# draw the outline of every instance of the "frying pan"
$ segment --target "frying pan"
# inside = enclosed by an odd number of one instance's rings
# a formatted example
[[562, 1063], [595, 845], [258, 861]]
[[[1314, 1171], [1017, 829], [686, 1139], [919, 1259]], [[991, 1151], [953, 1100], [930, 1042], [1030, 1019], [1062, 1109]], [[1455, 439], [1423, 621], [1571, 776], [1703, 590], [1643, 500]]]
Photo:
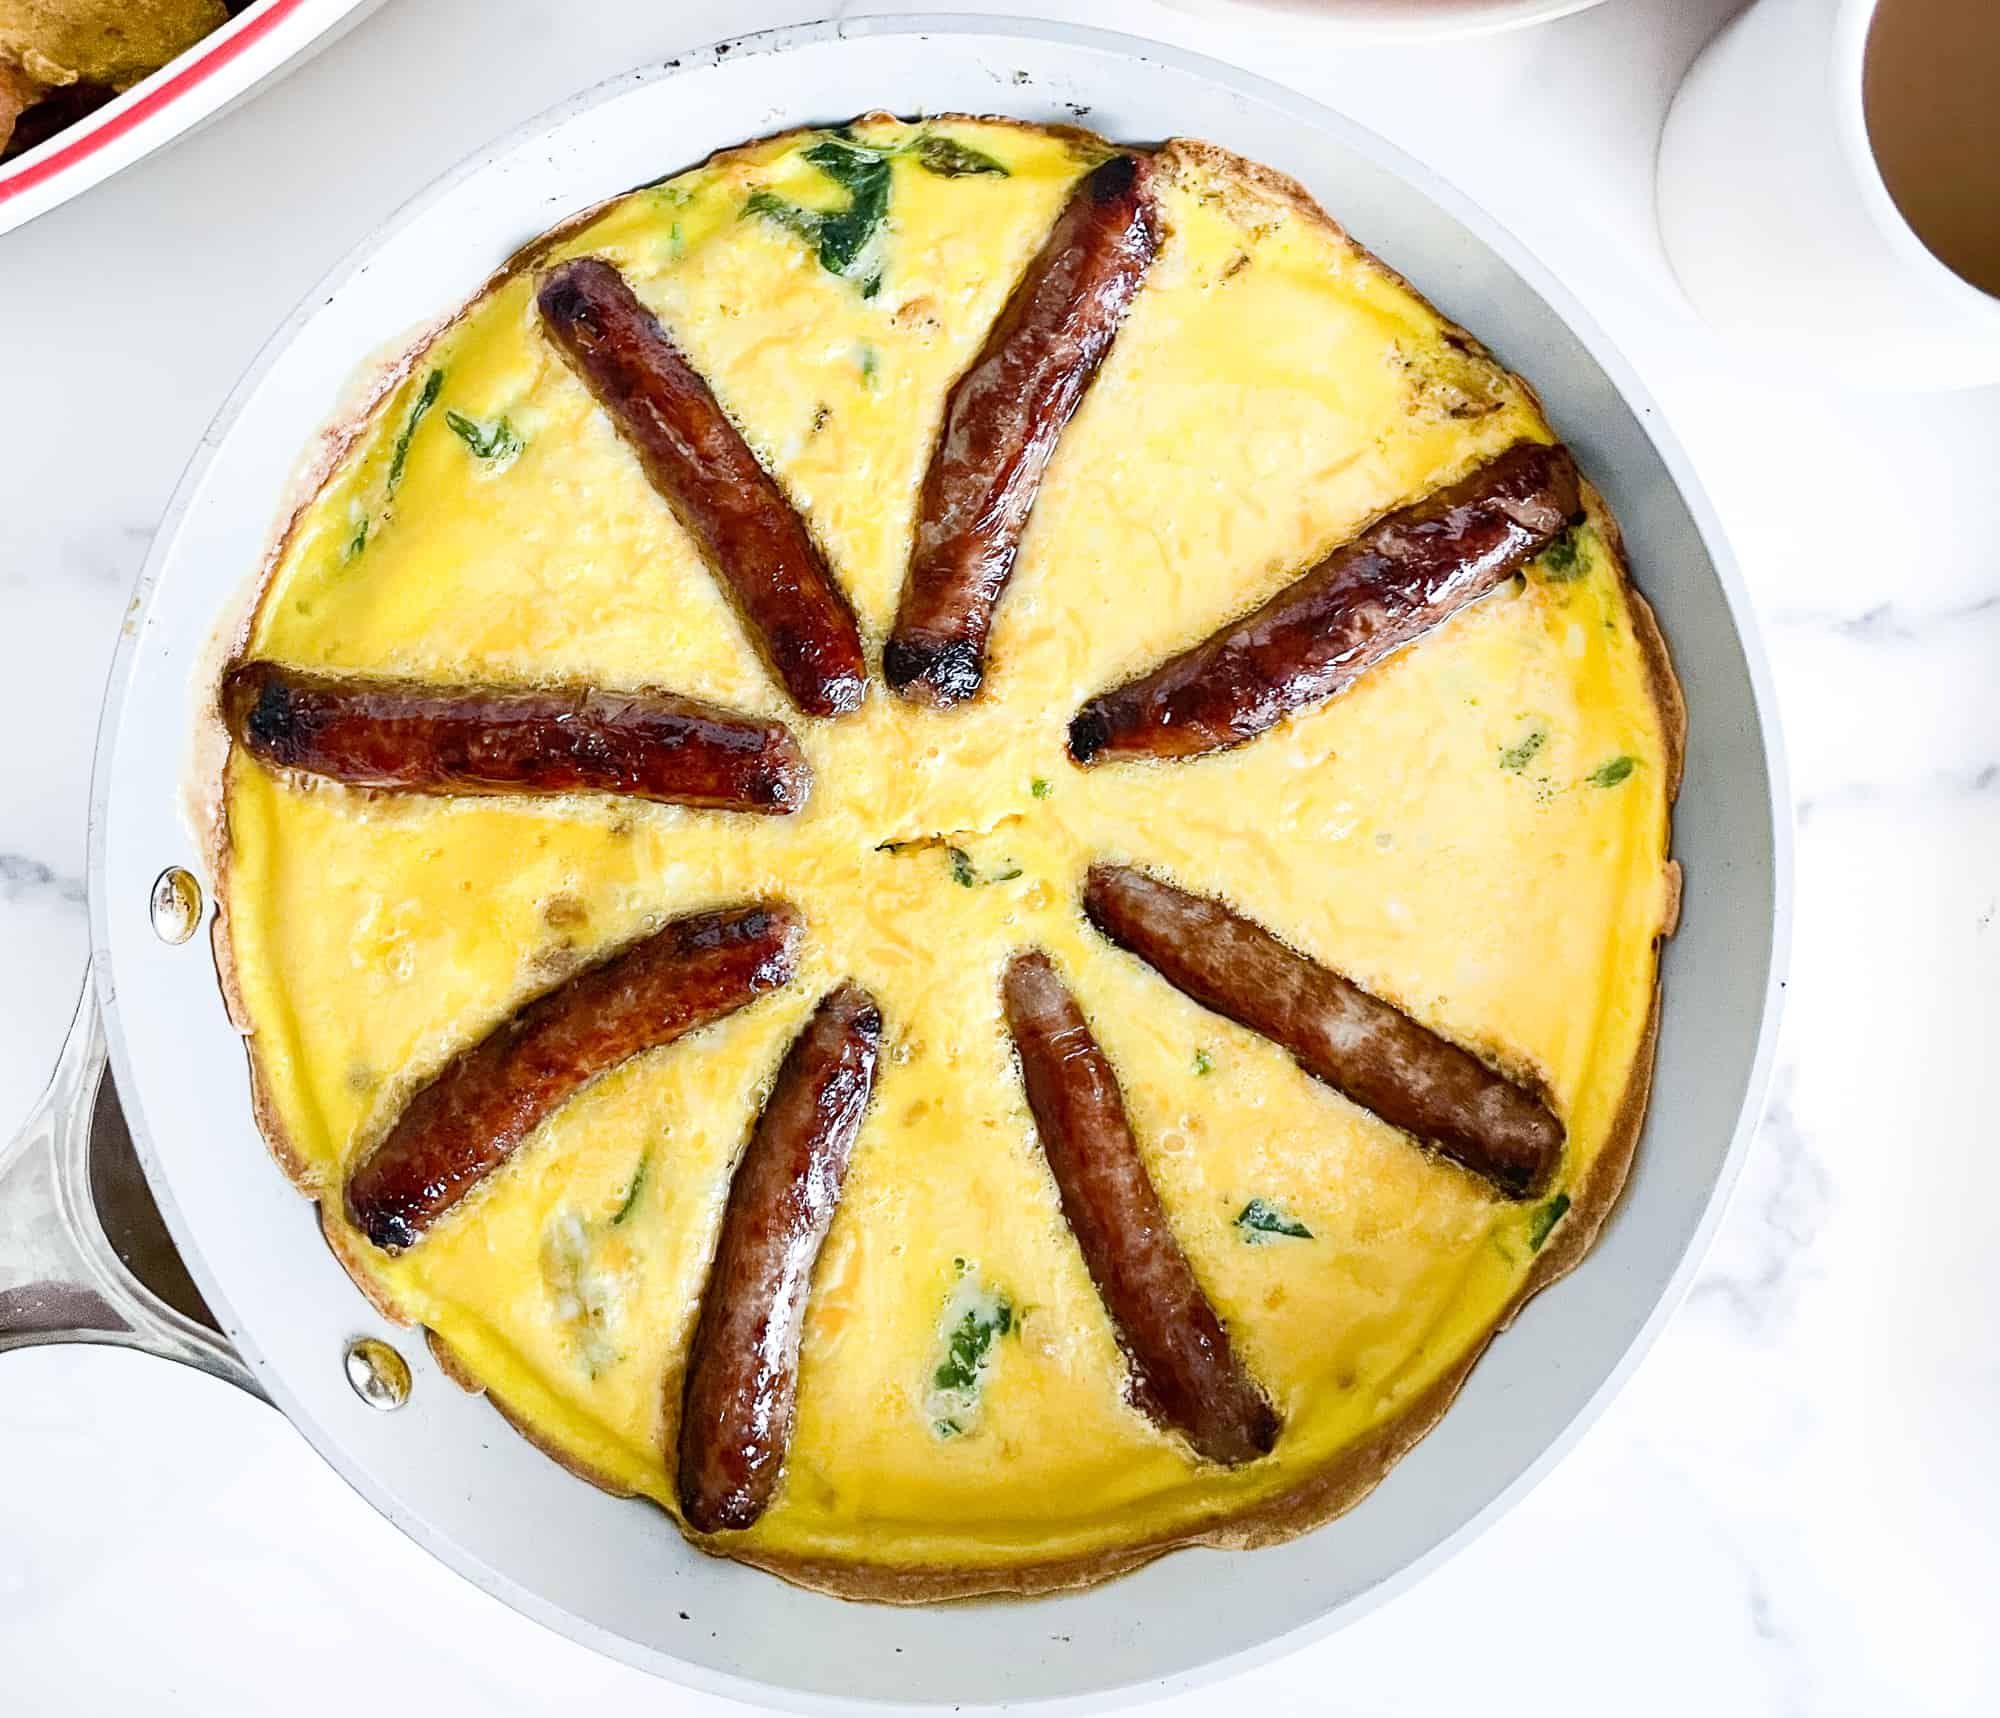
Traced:
[[[222, 1337], [203, 1344], [194, 1322], [133, 1334], [262, 1391], [363, 1495], [426, 1548], [525, 1614], [613, 1656], [705, 1689], [819, 1713], [861, 1704], [1053, 1700], [1088, 1707], [1137, 1684], [1159, 1691], [1272, 1654], [1351, 1620], [1475, 1534], [1546, 1470], [1631, 1368], [1686, 1286], [1746, 1149], [1765, 1087], [1789, 917], [1789, 820], [1768, 678], [1743, 592], [1707, 503], [1641, 387], [1561, 287], [1487, 217], [1377, 138], [1282, 88], [1159, 44], [1064, 25], [964, 18], [845, 20], [731, 42], [603, 84], [481, 153], [396, 215], [306, 299], [230, 398], [193, 460], [143, 571], [111, 677], [92, 786], [89, 883], [95, 989], [38, 1142], [42, 1162], [73, 1141], [99, 1022], [148, 1182]], [[1668, 950], [1656, 1096], [1622, 1206], [1582, 1270], [1536, 1302], [1481, 1363], [1452, 1413], [1357, 1510], [1312, 1535], [1252, 1554], [1182, 1551], [1104, 1588], [1028, 1602], [899, 1609], [833, 1601], [691, 1550], [657, 1509], [599, 1494], [545, 1458], [440, 1373], [419, 1341], [375, 1316], [321, 1242], [312, 1213], [270, 1160], [251, 1120], [243, 1049], [225, 1015], [204, 938], [172, 943], [156, 931], [162, 872], [202, 864], [182, 803], [211, 633], [259, 562], [289, 470], [357, 363], [458, 303], [521, 242], [571, 212], [749, 136], [873, 109], [999, 111], [1037, 120], [1081, 120], [1117, 139], [1203, 136], [1300, 177], [1352, 230], [1539, 385], [1555, 423], [1608, 494], [1678, 660], [1693, 720], [1675, 844], [1687, 877], [1685, 922]], [[349, 1360], [361, 1337], [391, 1343], [409, 1363], [408, 1400], [385, 1413], [384, 1373]]]

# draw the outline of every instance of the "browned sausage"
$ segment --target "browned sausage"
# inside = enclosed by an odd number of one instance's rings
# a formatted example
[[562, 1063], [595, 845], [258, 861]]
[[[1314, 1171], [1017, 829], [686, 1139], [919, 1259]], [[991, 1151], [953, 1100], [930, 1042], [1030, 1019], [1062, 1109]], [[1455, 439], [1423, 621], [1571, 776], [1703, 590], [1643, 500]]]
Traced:
[[1561, 1158], [1565, 1129], [1539, 1098], [1337, 973], [1299, 954], [1265, 929], [1213, 899], [1191, 894], [1127, 867], [1099, 863], [1088, 873], [1084, 910], [1102, 933], [1144, 960], [1195, 1001], [1263, 1035], [1287, 1050], [1311, 1073], [1356, 1103], [1486, 1179], [1510, 1198], [1526, 1198], [1543, 1190]]
[[726, 1016], [792, 977], [802, 925], [796, 911], [784, 903], [760, 903], [683, 917], [530, 1003], [455, 1060], [412, 1098], [390, 1131], [350, 1177], [345, 1197], [350, 1220], [379, 1247], [395, 1252], [415, 1243], [436, 1220], [501, 1165], [536, 1127], [585, 1085], [630, 1058]]
[[953, 387], [923, 489], [901, 609], [883, 656], [884, 678], [901, 695], [941, 707], [970, 697], [980, 686], [993, 612], [1013, 570], [1020, 540], [1054, 448], [1110, 347], [1160, 241], [1160, 222], [1145, 158], [1119, 153], [1086, 174], [1016, 287], [977, 357]]
[[761, 1516], [777, 1489], [794, 1422], [799, 1352], [812, 1273], [838, 1203], [853, 1145], [873, 1088], [883, 1019], [871, 995], [851, 982], [829, 993], [790, 1048], [734, 1176], [689, 1358], [678, 1440], [678, 1492], [689, 1525], [704, 1533], [747, 1528]]
[[865, 661], [855, 618], [802, 519], [697, 374], [614, 266], [597, 257], [565, 261], [549, 272], [539, 290], [539, 311], [553, 341], [632, 447], [649, 480], [708, 558], [764, 655], [796, 704], [811, 715], [832, 716], [858, 708], [865, 689]]
[[1521, 442], [1463, 480], [1378, 520], [1250, 614], [1142, 677], [1090, 700], [1070, 723], [1069, 750], [1078, 764], [1128, 757], [1185, 758], [1237, 745], [1345, 689], [1370, 667], [1494, 588], [1558, 535], [1580, 506], [1577, 470], [1563, 447]]
[[1070, 993], [1045, 955], [1032, 949], [1016, 955], [1005, 972], [1003, 995], [1008, 1024], [1020, 1058], [1029, 1104], [1066, 1216], [1129, 1363], [1134, 1403], [1160, 1424], [1179, 1431], [1205, 1458], [1232, 1466], [1270, 1452], [1279, 1431], [1279, 1418], [1232, 1353], [1227, 1334], [1185, 1259], [1134, 1141], [1115, 1074]]
[[223, 713], [238, 741], [265, 763], [367, 787], [445, 794], [487, 791], [546, 794], [593, 790], [697, 807], [773, 814], [795, 812], [810, 793], [811, 768], [785, 726], [663, 692], [609, 692], [586, 687], [506, 688], [321, 675], [257, 660], [232, 669], [222, 684]]

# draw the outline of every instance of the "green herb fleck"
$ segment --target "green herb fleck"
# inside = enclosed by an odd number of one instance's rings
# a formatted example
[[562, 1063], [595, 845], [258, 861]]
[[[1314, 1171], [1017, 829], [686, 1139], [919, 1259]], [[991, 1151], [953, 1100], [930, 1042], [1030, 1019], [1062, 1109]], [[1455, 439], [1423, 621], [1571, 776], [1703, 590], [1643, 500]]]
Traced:
[[612, 1226], [622, 1225], [633, 1212], [648, 1177], [650, 1161], [650, 1152], [641, 1156], [619, 1206], [610, 1219]]
[[1499, 755], [1501, 768], [1519, 774], [1540, 751], [1549, 737], [1545, 729], [1538, 727], [1528, 732], [1516, 745], [1502, 749]]
[[978, 1411], [980, 1391], [995, 1361], [994, 1349], [999, 1340], [1017, 1331], [1020, 1325], [1008, 1296], [962, 1269], [944, 1305], [942, 1320], [943, 1352], [931, 1374], [923, 1409], [937, 1437], [959, 1436], [971, 1428]]
[[1301, 1222], [1284, 1214], [1280, 1209], [1261, 1198], [1252, 1198], [1234, 1220], [1243, 1240], [1249, 1244], [1263, 1244], [1271, 1237], [1281, 1237], [1308, 1240], [1313, 1238], [1311, 1231]]
[[1567, 1192], [1559, 1194], [1532, 1212], [1527, 1231], [1528, 1246], [1531, 1252], [1539, 1252], [1552, 1230], [1567, 1212], [1572, 1204]]
[[972, 1389], [978, 1381], [979, 1372], [995, 1339], [1009, 1334], [1013, 1325], [1011, 1305], [1003, 1295], [967, 1308], [947, 1339], [946, 1356], [933, 1373], [932, 1385], [939, 1390], [960, 1391]]
[[346, 545], [343, 557], [347, 560], [352, 560], [361, 554], [366, 546], [369, 533], [369, 522], [365, 516], [356, 523], [354, 533]]
[[685, 254], [685, 244], [682, 225], [678, 218], [671, 223], [668, 242], [670, 259], [679, 261]]
[[486, 423], [473, 419], [448, 407], [444, 414], [447, 425], [478, 459], [509, 463], [523, 450], [524, 442], [505, 415]]
[[1554, 539], [1540, 557], [1540, 566], [1545, 576], [1553, 582], [1567, 582], [1576, 578], [1583, 571], [1580, 541], [1577, 528], [1572, 527]]
[[1008, 176], [1008, 169], [997, 159], [957, 141], [943, 136], [925, 135], [914, 146], [914, 152], [920, 165], [934, 174], [945, 177], [976, 175]]
[[857, 356], [861, 377], [864, 383], [872, 386], [879, 372], [879, 354], [871, 344], [864, 343], [858, 350]]
[[1193, 1061], [1193, 1068], [1196, 1076], [1205, 1076], [1212, 1072], [1214, 1064], [1209, 1052], [1204, 1048], [1198, 1048], [1195, 1053]]
[[1054, 792], [1053, 785], [1048, 779], [1038, 777], [1031, 780], [1030, 789], [1032, 797], [1038, 800], [1045, 800]]
[[1637, 759], [1629, 755], [1620, 755], [1601, 765], [1586, 778], [1589, 784], [1602, 788], [1616, 787], [1631, 776], [1637, 766]]
[[443, 385], [444, 373], [442, 369], [433, 369], [429, 374], [404, 426], [395, 442], [386, 483], [386, 494], [393, 496], [402, 478], [412, 439], [419, 424], [436, 401]]
[[919, 837], [906, 840], [888, 840], [877, 844], [874, 851], [898, 854], [914, 849], [935, 848], [946, 858], [950, 880], [958, 886], [968, 888], [1002, 883], [1020, 878], [1024, 873], [1020, 865], [1010, 860], [1003, 862], [1002, 868], [982, 877], [971, 855], [963, 848], [943, 842], [936, 837]]

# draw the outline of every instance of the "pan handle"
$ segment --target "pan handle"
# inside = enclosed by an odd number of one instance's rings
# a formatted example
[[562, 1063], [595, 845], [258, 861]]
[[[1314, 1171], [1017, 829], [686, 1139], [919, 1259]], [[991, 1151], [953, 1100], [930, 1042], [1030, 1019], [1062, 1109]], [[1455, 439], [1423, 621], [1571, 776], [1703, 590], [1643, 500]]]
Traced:
[[225, 1338], [161, 1300], [122, 1262], [104, 1227], [92, 1189], [90, 1148], [93, 1110], [107, 1062], [92, 975], [87, 971], [76, 1013], [47, 1088], [18, 1134], [0, 1150], [0, 1351], [52, 1343], [112, 1344], [187, 1364], [264, 1397], [252, 1374]]

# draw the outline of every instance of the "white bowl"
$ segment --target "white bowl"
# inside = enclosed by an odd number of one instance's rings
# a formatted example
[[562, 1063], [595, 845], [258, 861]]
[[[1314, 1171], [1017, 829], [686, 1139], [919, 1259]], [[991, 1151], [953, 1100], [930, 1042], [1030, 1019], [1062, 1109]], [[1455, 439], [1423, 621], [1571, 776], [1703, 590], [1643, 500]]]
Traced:
[[[1411, 1581], [1494, 1518], [1550, 1465], [1636, 1362], [1689, 1281], [1754, 1126], [1768, 1069], [1789, 913], [1789, 817], [1769, 684], [1747, 602], [1707, 503], [1645, 392], [1565, 290], [1499, 228], [1422, 168], [1344, 119], [1275, 85], [1159, 44], [1056, 24], [959, 18], [845, 20], [724, 44], [605, 83], [481, 152], [394, 216], [306, 299], [238, 387], [197, 453], [147, 562], [114, 667], [93, 782], [91, 924], [111, 1059], [142, 1159], [197, 1282], [265, 1389], [334, 1466], [399, 1526], [482, 1587], [557, 1630], [653, 1672], [736, 1697], [821, 1712], [861, 1703], [1102, 1702], [1118, 1689], [1179, 1685], [1326, 1633]], [[1100, 1589], [1017, 1604], [894, 1609], [833, 1601], [690, 1549], [656, 1509], [594, 1492], [505, 1428], [487, 1405], [452, 1388], [417, 1342], [381, 1324], [318, 1239], [308, 1210], [273, 1164], [250, 1119], [243, 1058], [199, 940], [169, 948], [150, 929], [147, 900], [162, 866], [201, 864], [177, 798], [210, 629], [258, 560], [291, 464], [358, 361], [462, 300], [521, 242], [574, 211], [749, 136], [871, 109], [993, 111], [1086, 122], [1116, 139], [1204, 136], [1300, 177], [1356, 233], [1527, 374], [1626, 527], [1636, 571], [1674, 647], [1693, 718], [1675, 845], [1688, 873], [1685, 923], [1668, 952], [1657, 1092], [1627, 1193], [1594, 1255], [1497, 1342], [1441, 1425], [1350, 1515], [1293, 1543], [1254, 1553], [1180, 1552]], [[367, 1408], [342, 1376], [342, 1346], [363, 1330], [398, 1341], [417, 1372], [413, 1400], [393, 1416]]]
[[92, 113], [0, 167], [0, 235], [33, 219], [158, 149], [329, 44], [382, 0], [260, 0], [147, 78]]

